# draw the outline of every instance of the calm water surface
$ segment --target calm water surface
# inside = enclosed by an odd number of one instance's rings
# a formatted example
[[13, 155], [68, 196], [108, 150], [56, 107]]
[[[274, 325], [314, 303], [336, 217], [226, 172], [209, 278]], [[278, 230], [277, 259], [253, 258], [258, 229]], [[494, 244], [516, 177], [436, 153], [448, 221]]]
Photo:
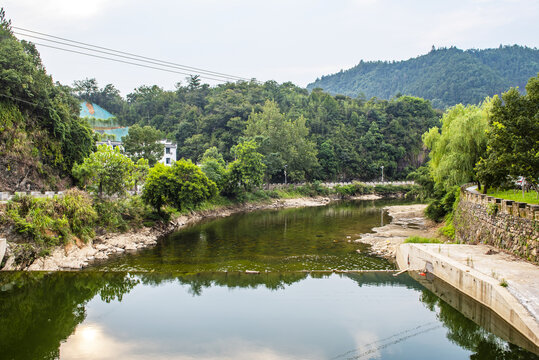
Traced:
[[[0, 359], [348, 359], [539, 359], [535, 355], [492, 334], [456, 310], [429, 290], [426, 280], [417, 281], [405, 274], [395, 278], [389, 273], [332, 274], [302, 273], [294, 270], [340, 268], [385, 269], [393, 266], [383, 260], [357, 253], [358, 245], [348, 243], [348, 236], [353, 238], [386, 220], [380, 212], [381, 203], [337, 203], [329, 207], [257, 212], [204, 223], [172, 235], [156, 248], [133, 255], [115, 258], [82, 272], [34, 273], [0, 273]], [[472, 307], [493, 328], [509, 326], [476, 304]], [[444, 290], [443, 298], [451, 302], [471, 304], [470, 299], [463, 300], [460, 293]], [[259, 275], [239, 273], [246, 268], [270, 271]], [[101, 269], [118, 270], [105, 273]]]

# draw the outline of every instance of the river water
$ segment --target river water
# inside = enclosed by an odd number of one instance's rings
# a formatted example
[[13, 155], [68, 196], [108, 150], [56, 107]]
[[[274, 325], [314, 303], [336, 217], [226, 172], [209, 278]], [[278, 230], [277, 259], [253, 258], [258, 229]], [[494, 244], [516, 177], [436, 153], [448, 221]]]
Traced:
[[[491, 328], [509, 326], [485, 309], [480, 307], [482, 321], [473, 322], [429, 290], [425, 280], [418, 281], [406, 274], [395, 277], [385, 271], [338, 274], [315, 272], [307, 273], [300, 270], [379, 270], [394, 269], [393, 265], [382, 259], [369, 256], [366, 248], [349, 241], [389, 220], [382, 210], [388, 202], [338, 202], [324, 207], [252, 212], [204, 222], [170, 235], [153, 248], [107, 260], [81, 272], [34, 273], [14, 272], [0, 274], [0, 359], [349, 359], [539, 359], [535, 355], [490, 333]], [[463, 304], [462, 295], [449, 289], [442, 296]], [[244, 270], [258, 270], [260, 274], [245, 274]]]

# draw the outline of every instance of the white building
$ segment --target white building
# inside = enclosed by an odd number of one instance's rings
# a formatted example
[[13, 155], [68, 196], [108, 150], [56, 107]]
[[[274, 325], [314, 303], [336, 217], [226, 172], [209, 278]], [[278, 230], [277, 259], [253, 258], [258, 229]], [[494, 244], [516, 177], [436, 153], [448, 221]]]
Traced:
[[164, 153], [162, 158], [159, 162], [168, 166], [171, 166], [174, 161], [176, 161], [177, 148], [177, 144], [163, 140], [159, 142], [165, 145], [164, 149]]

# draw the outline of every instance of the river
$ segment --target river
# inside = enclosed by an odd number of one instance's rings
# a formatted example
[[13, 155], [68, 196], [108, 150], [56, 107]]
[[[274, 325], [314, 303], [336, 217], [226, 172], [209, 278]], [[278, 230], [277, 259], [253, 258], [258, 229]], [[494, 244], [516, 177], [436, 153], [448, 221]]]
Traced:
[[[366, 247], [353, 242], [361, 234], [390, 220], [381, 208], [396, 201], [357, 201], [336, 203], [321, 207], [259, 211], [206, 221], [189, 227], [162, 239], [156, 247], [112, 258], [79, 272], [38, 273], [18, 272], [0, 272], [0, 359], [383, 359], [539, 359], [535, 355], [492, 334], [486, 329], [464, 316], [407, 274], [396, 277], [387, 272], [329, 273], [328, 270], [394, 270], [394, 265], [383, 259], [370, 256]], [[488, 322], [498, 321], [494, 315], [485, 310]], [[246, 270], [259, 271], [261, 274], [245, 274]]]

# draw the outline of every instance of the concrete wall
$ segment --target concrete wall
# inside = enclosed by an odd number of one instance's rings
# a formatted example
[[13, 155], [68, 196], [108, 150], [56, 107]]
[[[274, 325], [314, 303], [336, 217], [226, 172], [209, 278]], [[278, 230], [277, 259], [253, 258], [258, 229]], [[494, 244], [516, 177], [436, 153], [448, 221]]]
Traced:
[[[507, 289], [499, 285], [497, 280], [458, 262], [439, 252], [440, 244], [403, 244], [398, 247], [396, 259], [400, 269], [409, 269], [414, 270], [425, 269], [450, 285], [491, 309], [520, 332], [536, 346], [539, 346], [539, 325], [534, 318]], [[452, 245], [457, 247], [463, 245]]]
[[460, 196], [460, 201], [454, 219], [455, 231], [457, 242], [475, 244], [479, 243], [488, 244], [504, 250], [508, 250], [516, 255], [539, 264], [539, 205], [535, 205], [500, 199], [485, 195], [471, 192], [463, 189]]

